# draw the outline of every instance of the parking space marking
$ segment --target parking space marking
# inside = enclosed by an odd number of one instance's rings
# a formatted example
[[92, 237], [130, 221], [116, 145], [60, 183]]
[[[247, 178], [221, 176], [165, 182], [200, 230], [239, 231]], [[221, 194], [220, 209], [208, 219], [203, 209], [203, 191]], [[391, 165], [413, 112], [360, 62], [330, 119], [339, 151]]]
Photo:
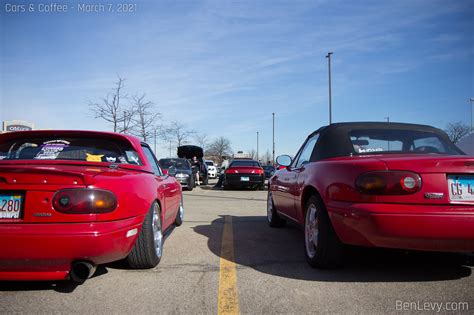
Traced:
[[218, 314], [240, 314], [240, 311], [237, 288], [237, 279], [236, 268], [234, 260], [234, 246], [233, 237], [232, 216], [224, 216], [224, 224], [222, 237], [221, 250], [219, 283], [218, 298]]

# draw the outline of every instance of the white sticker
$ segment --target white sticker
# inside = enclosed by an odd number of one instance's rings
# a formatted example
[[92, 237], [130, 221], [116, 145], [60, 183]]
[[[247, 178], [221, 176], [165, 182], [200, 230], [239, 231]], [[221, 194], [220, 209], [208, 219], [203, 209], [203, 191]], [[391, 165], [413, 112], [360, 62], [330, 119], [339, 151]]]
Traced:
[[118, 158], [112, 157], [106, 157], [107, 162], [115, 163], [117, 159]]
[[8, 156], [0, 156], [0, 160], [2, 160], [6, 158]]
[[385, 150], [382, 148], [370, 148], [364, 149], [360, 148], [358, 152], [361, 153], [379, 152], [381, 152]]
[[53, 160], [57, 158], [57, 157], [64, 149], [65, 148], [69, 146], [70, 142], [63, 140], [58, 140], [52, 140], [44, 142], [42, 146], [41, 144], [41, 149], [38, 153], [34, 158], [35, 159], [48, 160]]

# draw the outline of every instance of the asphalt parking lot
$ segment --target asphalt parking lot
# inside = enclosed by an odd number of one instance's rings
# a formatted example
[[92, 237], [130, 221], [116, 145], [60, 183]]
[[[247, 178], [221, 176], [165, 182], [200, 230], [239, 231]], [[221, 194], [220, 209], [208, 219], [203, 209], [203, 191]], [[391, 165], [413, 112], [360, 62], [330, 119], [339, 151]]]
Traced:
[[438, 312], [452, 314], [474, 312], [474, 282], [472, 256], [462, 255], [422, 253], [407, 253], [400, 251], [351, 250], [346, 267], [338, 270], [316, 270], [309, 267], [304, 260], [302, 232], [295, 227], [289, 226], [282, 229], [272, 229], [267, 226], [265, 214], [266, 191], [231, 191], [215, 190], [208, 186], [185, 192], [185, 223], [180, 227], [174, 229], [165, 242], [163, 259], [157, 268], [149, 270], [128, 270], [120, 263], [101, 266], [93, 277], [78, 287], [68, 282], [0, 282], [0, 313], [185, 313], [212, 314], [238, 311], [243, 314], [304, 313], [414, 313], [427, 305], [435, 308], [422, 313]]

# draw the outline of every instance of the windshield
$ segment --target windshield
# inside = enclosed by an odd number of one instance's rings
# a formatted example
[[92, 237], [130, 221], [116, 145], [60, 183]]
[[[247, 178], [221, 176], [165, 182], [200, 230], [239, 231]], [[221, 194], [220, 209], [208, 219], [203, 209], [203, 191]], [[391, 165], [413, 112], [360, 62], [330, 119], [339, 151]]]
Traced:
[[211, 161], [206, 161], [205, 163], [209, 166], [214, 166], [214, 163]]
[[457, 155], [462, 154], [451, 143], [446, 141], [436, 133], [427, 131], [406, 130], [388, 129], [372, 129], [368, 130], [352, 130], [349, 135], [354, 151], [359, 154], [389, 153], [428, 153], [451, 154]]
[[251, 160], [234, 160], [229, 167], [237, 167], [241, 166], [252, 167], [260, 167], [260, 165], [257, 161]]
[[56, 137], [26, 137], [13, 139], [0, 144], [0, 160], [71, 160], [93, 162], [104, 162], [143, 165], [136, 151], [128, 143], [103, 139], [80, 137]]
[[171, 168], [169, 167], [173, 166], [178, 169], [190, 169], [190, 166], [187, 160], [183, 159], [162, 159], [159, 161], [161, 166], [166, 169]]

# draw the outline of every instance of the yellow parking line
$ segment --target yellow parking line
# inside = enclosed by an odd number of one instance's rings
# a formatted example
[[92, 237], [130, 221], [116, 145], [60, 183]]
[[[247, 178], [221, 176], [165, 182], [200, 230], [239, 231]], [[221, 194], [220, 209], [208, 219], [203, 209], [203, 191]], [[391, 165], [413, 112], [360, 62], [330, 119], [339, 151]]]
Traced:
[[234, 246], [233, 237], [232, 216], [224, 216], [224, 225], [222, 239], [220, 265], [219, 292], [218, 290], [218, 314], [240, 314], [237, 286], [237, 280], [236, 269], [234, 259]]

